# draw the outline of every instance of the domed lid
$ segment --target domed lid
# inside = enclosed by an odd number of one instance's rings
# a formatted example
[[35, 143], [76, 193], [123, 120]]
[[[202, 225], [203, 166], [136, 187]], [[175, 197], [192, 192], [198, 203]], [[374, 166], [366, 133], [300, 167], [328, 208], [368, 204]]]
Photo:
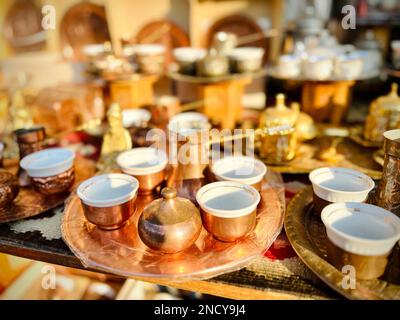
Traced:
[[375, 101], [376, 105], [375, 108], [380, 109], [382, 109], [390, 111], [400, 111], [400, 98], [398, 94], [398, 86], [396, 83], [392, 83], [391, 87], [391, 91], [388, 95], [379, 97]]
[[152, 201], [149, 205], [145, 207], [142, 218], [155, 225], [163, 225], [161, 226], [177, 224], [189, 220], [194, 215], [199, 215], [199, 211], [196, 207], [190, 200], [183, 198], [177, 196], [177, 192], [174, 188], [166, 187], [161, 192], [162, 198]]
[[261, 116], [260, 123], [260, 127], [267, 127], [267, 128], [275, 126], [288, 124], [290, 125], [294, 125], [298, 119], [299, 113], [299, 104], [292, 104], [291, 108], [288, 108], [285, 104], [285, 98], [284, 94], [278, 94], [276, 97], [276, 107], [267, 107]]

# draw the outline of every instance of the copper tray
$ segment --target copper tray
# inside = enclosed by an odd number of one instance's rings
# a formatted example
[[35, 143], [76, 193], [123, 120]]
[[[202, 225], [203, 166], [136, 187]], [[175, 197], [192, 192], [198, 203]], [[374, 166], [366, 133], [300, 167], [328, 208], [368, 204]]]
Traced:
[[271, 166], [269, 167], [276, 172], [294, 174], [306, 174], [317, 168], [324, 167], [331, 167], [336, 166], [354, 169], [362, 172], [374, 179], [380, 179], [382, 175], [382, 167], [373, 160], [373, 149], [363, 147], [349, 139], [345, 138], [337, 147], [338, 154], [344, 155], [341, 160], [333, 162], [324, 161], [314, 158], [315, 154], [318, 150], [320, 139], [315, 139], [309, 142], [302, 143], [298, 146], [296, 158], [284, 165]]
[[63, 239], [73, 252], [81, 261], [85, 267], [89, 267], [101, 271], [117, 274], [126, 277], [135, 277], [165, 279], [177, 281], [209, 278], [224, 273], [237, 270], [244, 267], [266, 251], [280, 233], [283, 223], [283, 207], [277, 190], [270, 188], [262, 191], [262, 199], [259, 205], [256, 228], [249, 236], [240, 241], [233, 243], [226, 243], [215, 240], [204, 228], [195, 244], [185, 251], [175, 254], [163, 254], [147, 248], [141, 241], [137, 232], [137, 221], [145, 205], [151, 201], [152, 197], [138, 197], [136, 211], [127, 225], [117, 231], [102, 231], [85, 220], [80, 201], [77, 196], [73, 195], [65, 208], [63, 221], [61, 226]]
[[[9, 208], [0, 210], [0, 223], [7, 223], [35, 216], [62, 205], [69, 195], [68, 193], [64, 194], [49, 196], [45, 196], [35, 191], [31, 188], [20, 188], [20, 191], [17, 197]], [[95, 172], [95, 163], [90, 160], [80, 158], [75, 161], [75, 166], [76, 180], [73, 189], [82, 181], [92, 176]], [[14, 173], [16, 173], [18, 167], [18, 162], [12, 161], [13, 166], [5, 168]], [[15, 162], [17, 165], [15, 168]]]
[[80, 60], [85, 60], [85, 55], [83, 52], [83, 46], [91, 44], [100, 44], [111, 40], [108, 25], [106, 11], [104, 6], [88, 2], [89, 1], [81, 1], [68, 9], [62, 18], [60, 24], [60, 39], [62, 51], [72, 51], [72, 58]]
[[397, 244], [390, 258], [389, 263], [384, 276], [379, 279], [366, 281], [361, 281], [357, 280], [355, 289], [345, 289], [341, 286], [343, 274], [327, 261], [326, 246], [328, 240], [326, 235], [325, 228], [319, 217], [314, 214], [313, 205], [313, 193], [311, 187], [307, 187], [301, 191], [292, 199], [287, 208], [287, 212], [285, 218], [285, 230], [289, 241], [300, 258], [320, 279], [333, 289], [347, 298], [352, 299], [400, 299], [400, 248]]

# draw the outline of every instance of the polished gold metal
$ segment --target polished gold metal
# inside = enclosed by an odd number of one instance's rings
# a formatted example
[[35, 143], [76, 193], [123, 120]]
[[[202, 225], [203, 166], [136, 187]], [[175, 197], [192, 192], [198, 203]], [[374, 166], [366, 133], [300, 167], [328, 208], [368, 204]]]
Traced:
[[384, 140], [383, 135], [384, 132], [390, 130], [400, 128], [400, 97], [398, 94], [398, 85], [394, 82], [391, 87], [391, 91], [388, 95], [380, 97], [373, 101], [370, 106], [369, 113], [365, 122], [364, 137], [366, 140], [382, 144]]
[[103, 230], [115, 230], [120, 228], [126, 224], [130, 217], [134, 214], [135, 210], [135, 203], [137, 196], [133, 197], [133, 198], [122, 204], [109, 207], [96, 207], [88, 205], [82, 202], [83, 211], [86, 218], [89, 222], [95, 225], [99, 228]]
[[108, 129], [103, 138], [103, 141], [101, 149], [101, 154], [100, 163], [104, 170], [113, 167], [115, 164], [115, 159], [117, 155], [121, 152], [132, 149], [132, 142], [131, 137], [128, 131], [123, 127], [122, 120], [122, 115], [120, 107], [117, 103], [113, 103], [110, 107], [107, 113]]
[[177, 197], [177, 190], [167, 187], [162, 190], [161, 194], [163, 198], [155, 200], [144, 208], [143, 212], [139, 219], [138, 226], [138, 232], [141, 239], [147, 246], [154, 250], [158, 250], [165, 253], [176, 253], [184, 250], [192, 246], [199, 236], [202, 228], [202, 223], [199, 211], [191, 201], [187, 199]]
[[387, 266], [389, 253], [384, 255], [374, 256], [366, 256], [354, 254], [346, 251], [340, 248], [335, 245], [328, 239], [327, 244], [327, 253], [328, 259], [338, 270], [342, 270], [343, 266], [350, 266], [354, 267], [355, 271], [355, 275], [357, 279], [364, 280], [372, 280], [381, 277], [384, 273]]
[[12, 101], [10, 107], [10, 113], [13, 130], [32, 127], [34, 124], [31, 112], [26, 104], [24, 96], [22, 91], [18, 90], [13, 94]]
[[72, 196], [65, 208], [61, 229], [64, 241], [81, 261], [85, 267], [97, 270], [105, 270], [124, 277], [138, 277], [150, 279], [165, 279], [179, 281], [209, 278], [244, 267], [260, 256], [273, 242], [281, 230], [283, 219], [283, 207], [280, 200], [281, 190], [273, 189], [265, 187], [261, 193], [262, 199], [258, 208], [256, 227], [248, 236], [237, 242], [220, 242], [213, 237], [203, 228], [197, 241], [186, 250], [175, 254], [168, 254], [150, 249], [141, 240], [138, 234], [137, 224], [144, 208], [153, 200], [154, 196], [138, 196], [136, 203], [137, 210], [126, 225], [118, 230], [105, 232], [86, 222], [80, 200], [76, 195]]
[[18, 179], [11, 173], [10, 172], [3, 169], [0, 169], [0, 209], [8, 208], [17, 196], [19, 192], [19, 188]]
[[279, 93], [276, 97], [276, 107], [267, 107], [260, 117], [259, 128], [273, 128], [281, 126], [288, 126], [288, 129], [280, 130], [275, 130], [269, 134], [263, 135], [259, 143], [259, 153], [261, 158], [268, 164], [281, 164], [292, 160], [296, 154], [297, 138], [296, 125], [300, 112], [298, 104], [292, 104], [291, 108], [288, 108], [285, 104], [285, 96]]
[[[329, 158], [329, 161], [319, 159], [321, 150], [325, 148], [327, 141], [327, 137], [318, 137], [311, 141], [303, 142], [297, 146], [296, 153], [296, 157], [291, 161], [287, 163], [273, 166], [273, 170], [281, 173], [300, 174], [306, 174], [311, 172], [312, 170], [323, 167], [341, 167], [348, 168], [360, 171], [375, 179], [382, 179], [382, 167], [374, 161], [372, 156], [374, 150], [370, 148], [365, 148], [349, 139], [345, 138], [339, 142], [336, 148], [336, 154], [340, 156], [333, 158]], [[335, 138], [328, 138], [328, 140]]]
[[54, 176], [44, 177], [30, 177], [32, 184], [33, 188], [38, 192], [44, 195], [51, 195], [63, 193], [69, 191], [73, 185], [75, 180], [75, 171], [74, 167], [72, 167], [66, 171]]
[[357, 279], [354, 287], [346, 289], [342, 284], [345, 279], [346, 274], [344, 274], [328, 261], [328, 249], [329, 241], [326, 234], [324, 226], [319, 216], [314, 213], [313, 204], [313, 192], [311, 187], [306, 187], [293, 198], [288, 205], [285, 217], [285, 230], [288, 238], [294, 249], [300, 258], [320, 279], [337, 292], [350, 299], [379, 299], [388, 300], [392, 299], [396, 300], [400, 300], [400, 286], [398, 280], [398, 272], [400, 265], [400, 246], [397, 245], [389, 258], [389, 260], [385, 275], [379, 279], [365, 280]]

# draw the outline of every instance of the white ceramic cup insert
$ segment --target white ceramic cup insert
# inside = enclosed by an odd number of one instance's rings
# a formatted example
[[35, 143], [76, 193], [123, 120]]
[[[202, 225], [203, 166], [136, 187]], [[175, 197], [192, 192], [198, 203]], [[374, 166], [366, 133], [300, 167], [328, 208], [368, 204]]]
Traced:
[[356, 254], [366, 256], [376, 256], [388, 254], [400, 238], [400, 218], [385, 209], [369, 204], [353, 202], [339, 203], [332, 204], [324, 208], [321, 215], [321, 218], [326, 228], [328, 239], [335, 245], [345, 251]]
[[332, 74], [334, 66], [333, 59], [329, 57], [321, 56], [309, 56], [304, 63], [303, 69], [304, 75], [306, 78], [314, 80], [324, 80], [330, 78]]
[[180, 48], [175, 48], [173, 51], [173, 55], [176, 61], [181, 62], [195, 62], [204, 58], [207, 52], [205, 49], [196, 48], [192, 47], [178, 47]]
[[201, 208], [209, 214], [223, 218], [236, 218], [244, 216], [251, 213], [255, 210], [260, 201], [260, 196], [257, 190], [253, 187], [236, 182], [226, 181], [221, 181], [208, 184], [199, 189], [196, 195], [196, 200]]
[[233, 181], [238, 182], [249, 185], [253, 185], [259, 183], [263, 178], [267, 172], [267, 168], [265, 164], [259, 160], [254, 158], [242, 156], [233, 156], [221, 159], [214, 162], [211, 168], [212, 171], [218, 180]]
[[149, 122], [151, 118], [151, 113], [147, 110], [139, 108], [134, 108], [136, 109], [128, 109], [122, 110], [122, 122], [124, 127], [127, 128], [134, 126], [138, 127], [145, 123]]
[[327, 167], [314, 170], [309, 174], [309, 178], [312, 184], [314, 193], [320, 198], [326, 201], [333, 202], [362, 202], [366, 200], [370, 191], [374, 188], [375, 184], [371, 178], [364, 174], [353, 169], [341, 168], [330, 168]]
[[81, 183], [77, 190], [77, 194], [83, 203], [89, 206], [103, 208], [111, 207], [120, 205], [134, 198], [137, 194], [139, 184], [137, 179], [129, 175], [123, 174], [105, 174], [103, 175], [95, 176]]
[[147, 147], [149, 148], [144, 147], [142, 148], [135, 148], [131, 150], [123, 152], [118, 156], [116, 160], [118, 165], [124, 173], [137, 176], [144, 175], [152, 174], [164, 170], [168, 163], [168, 158], [165, 152], [161, 150], [155, 148]]
[[300, 75], [301, 71], [301, 58], [295, 55], [283, 55], [279, 57], [277, 68], [278, 74], [282, 77], [297, 77]]
[[70, 169], [73, 165], [75, 156], [74, 152], [68, 149], [64, 148], [49, 148], [51, 149], [46, 149], [30, 154], [25, 157], [20, 161], [20, 165], [27, 173], [30, 177], [37, 178], [48, 177], [57, 175], [66, 171]]

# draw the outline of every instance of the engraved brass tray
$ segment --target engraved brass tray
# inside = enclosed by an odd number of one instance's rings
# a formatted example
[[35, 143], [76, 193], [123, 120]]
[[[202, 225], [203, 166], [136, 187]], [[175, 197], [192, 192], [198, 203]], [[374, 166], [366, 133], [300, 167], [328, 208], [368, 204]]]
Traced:
[[270, 168], [274, 171], [282, 173], [295, 174], [306, 174], [311, 172], [312, 170], [323, 167], [342, 167], [354, 169], [362, 172], [374, 179], [380, 179], [382, 175], [382, 167], [373, 160], [373, 149], [363, 147], [349, 139], [344, 138], [337, 147], [337, 152], [340, 157], [337, 161], [323, 161], [316, 158], [315, 156], [319, 149], [320, 143], [320, 139], [315, 139], [311, 141], [302, 143], [297, 147], [296, 156], [293, 160], [283, 165], [270, 165]]
[[242, 240], [232, 243], [225, 243], [216, 240], [203, 228], [196, 243], [186, 250], [175, 254], [164, 254], [150, 249], [143, 244], [137, 232], [137, 221], [144, 207], [153, 200], [153, 196], [138, 196], [136, 204], [136, 210], [127, 225], [116, 231], [102, 231], [85, 220], [80, 200], [76, 195], [72, 195], [65, 208], [63, 221], [61, 226], [63, 238], [65, 242], [86, 267], [127, 277], [153, 278], [179, 281], [208, 278], [243, 268], [266, 251], [282, 230], [284, 212], [280, 196], [283, 190], [269, 188], [261, 191], [262, 199], [258, 209], [257, 224], [252, 233]]
[[325, 228], [319, 217], [314, 214], [313, 205], [313, 193], [311, 187], [306, 187], [295, 196], [288, 205], [285, 220], [285, 230], [289, 241], [300, 258], [320, 279], [333, 289], [347, 298], [352, 299], [400, 299], [400, 245], [396, 245], [390, 257], [387, 269], [385, 273], [380, 279], [356, 281], [355, 289], [344, 289], [342, 283], [344, 275], [327, 261], [326, 246], [328, 240], [326, 235]]
[[[36, 216], [49, 210], [57, 207], [63, 204], [66, 199], [69, 195], [69, 193], [60, 194], [60, 195], [45, 196], [35, 191], [31, 188], [27, 187], [28, 188], [20, 188], [20, 191], [17, 197], [9, 208], [0, 209], [0, 223], [7, 223], [11, 222]], [[73, 189], [82, 181], [92, 176], [95, 171], [95, 164], [93, 161], [82, 158], [77, 158], [75, 161], [75, 183]], [[18, 167], [18, 161], [7, 161], [6, 169], [16, 174]]]

